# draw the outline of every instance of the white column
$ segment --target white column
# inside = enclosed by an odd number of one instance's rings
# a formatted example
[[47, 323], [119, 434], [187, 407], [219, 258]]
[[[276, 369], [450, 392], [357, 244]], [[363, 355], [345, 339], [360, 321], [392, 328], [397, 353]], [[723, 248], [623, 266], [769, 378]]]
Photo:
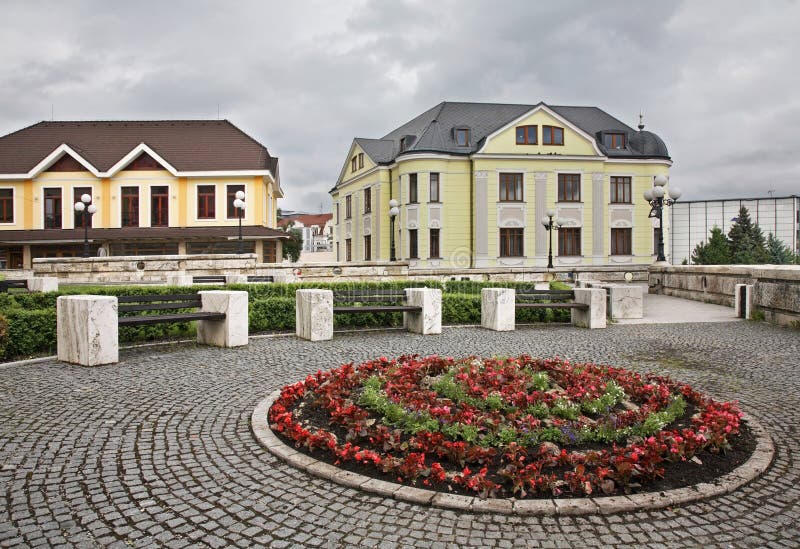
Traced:
[[515, 328], [515, 290], [507, 288], [483, 288], [481, 292], [481, 324], [484, 328], [496, 331], [513, 331]]
[[592, 174], [592, 254], [595, 259], [595, 264], [600, 264], [605, 263], [605, 248], [604, 250], [606, 220], [604, 216], [604, 210], [606, 202], [604, 198], [605, 193], [604, 174], [600, 172], [596, 172]]
[[34, 277], [27, 279], [27, 287], [30, 292], [53, 292], [58, 291], [59, 286], [57, 277], [50, 277], [45, 276], [41, 277]]
[[333, 291], [327, 290], [300, 289], [296, 291], [296, 334], [299, 338], [315, 341], [330, 340], [333, 336]]
[[584, 289], [576, 288], [574, 290], [575, 302], [589, 305], [589, 309], [581, 309], [573, 308], [571, 314], [572, 324], [579, 327], [583, 327], [593, 329], [606, 327], [606, 291], [603, 289]]
[[535, 256], [546, 257], [548, 253], [548, 236], [547, 231], [542, 224], [541, 221], [546, 218], [547, 206], [547, 172], [534, 172], [535, 186], [535, 249]]
[[76, 295], [78, 296], [61, 296], [57, 298], [57, 352], [59, 360], [86, 366], [94, 366], [118, 362], [118, 311], [117, 298], [112, 296]]
[[441, 305], [442, 297], [440, 289], [420, 288], [405, 288], [407, 306], [408, 305], [421, 307], [421, 312], [417, 313], [409, 312], [404, 313], [404, 324], [409, 332], [423, 334], [441, 334]]
[[210, 320], [202, 320], [197, 322], [197, 343], [225, 347], [243, 346], [248, 344], [249, 329], [248, 302], [248, 293], [244, 291], [200, 291], [203, 312], [221, 312], [226, 314], [225, 319], [216, 321]]

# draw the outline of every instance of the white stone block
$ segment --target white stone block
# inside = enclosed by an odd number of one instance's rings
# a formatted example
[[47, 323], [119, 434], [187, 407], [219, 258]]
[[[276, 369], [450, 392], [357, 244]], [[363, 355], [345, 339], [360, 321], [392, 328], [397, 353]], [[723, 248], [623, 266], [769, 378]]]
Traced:
[[166, 276], [166, 284], [169, 286], [193, 286], [193, 278], [191, 275], [183, 274], [171, 274]]
[[589, 305], [589, 309], [576, 309], [574, 307], [571, 311], [571, 320], [573, 325], [592, 329], [599, 328], [605, 328], [607, 324], [606, 319], [606, 291], [603, 289], [586, 289], [574, 288], [575, 302]]
[[404, 313], [404, 324], [407, 330], [414, 333], [425, 334], [441, 334], [441, 307], [442, 303], [441, 290], [428, 288], [405, 288], [407, 305], [422, 307], [420, 313], [409, 312]]
[[247, 275], [237, 274], [226, 274], [225, 277], [226, 284], [247, 284]]
[[632, 319], [643, 318], [643, 287], [638, 285], [625, 285], [609, 284], [605, 286], [608, 293], [609, 317], [613, 319]]
[[734, 300], [735, 316], [739, 318], [752, 319], [752, 309], [753, 301], [754, 285], [742, 284], [736, 284], [735, 289]]
[[249, 329], [248, 304], [248, 293], [244, 291], [200, 291], [201, 300], [203, 312], [222, 312], [226, 314], [226, 319], [217, 321], [203, 320], [197, 322], [197, 343], [225, 347], [243, 346], [248, 344]]
[[59, 360], [87, 366], [94, 366], [118, 362], [118, 306], [116, 297], [109, 296], [77, 295], [75, 296], [61, 296], [57, 298], [57, 354]]
[[333, 336], [333, 292], [329, 290], [300, 289], [296, 291], [296, 335], [301, 338], [312, 341], [330, 340]]
[[28, 279], [27, 280], [27, 287], [30, 292], [53, 292], [58, 291], [58, 277], [33, 277]]
[[483, 288], [481, 292], [481, 323], [482, 327], [496, 331], [513, 331], [515, 328], [515, 290], [508, 288]]

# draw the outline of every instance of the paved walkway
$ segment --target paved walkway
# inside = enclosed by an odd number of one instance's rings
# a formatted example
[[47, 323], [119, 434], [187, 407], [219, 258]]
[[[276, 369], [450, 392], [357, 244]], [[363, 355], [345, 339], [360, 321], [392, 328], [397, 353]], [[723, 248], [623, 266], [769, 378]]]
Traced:
[[[495, 333], [476, 328], [449, 328], [440, 336], [419, 336], [399, 331], [336, 335], [333, 341], [312, 343], [288, 337], [254, 339], [247, 348], [229, 350], [184, 344], [122, 351], [119, 365], [87, 369], [52, 362], [0, 368], [0, 546], [225, 547], [748, 547], [796, 547], [800, 541], [800, 429], [800, 331], [778, 328], [762, 323], [732, 323], [614, 325], [605, 330], [586, 330], [565, 326], [525, 327], [513, 333]], [[271, 391], [317, 370], [349, 361], [411, 352], [453, 354], [561, 356], [665, 373], [724, 399], [736, 399], [774, 435], [777, 457], [766, 475], [731, 495], [679, 508], [608, 516], [536, 517], [462, 513], [399, 502], [345, 488], [297, 471], [275, 459], [255, 442], [249, 428], [249, 416], [256, 403]]]
[[699, 322], [728, 322], [741, 320], [736, 317], [734, 308], [720, 305], [706, 303], [657, 294], [648, 294], [645, 287], [644, 300], [644, 319], [622, 319], [615, 321], [621, 324], [653, 324]]

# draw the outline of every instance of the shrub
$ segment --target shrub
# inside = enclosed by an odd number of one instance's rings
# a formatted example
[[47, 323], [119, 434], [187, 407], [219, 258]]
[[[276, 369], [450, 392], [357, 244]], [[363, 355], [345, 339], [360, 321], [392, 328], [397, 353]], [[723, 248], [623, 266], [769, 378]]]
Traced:
[[40, 353], [53, 353], [56, 349], [56, 309], [29, 310], [18, 308], [13, 308], [6, 311], [5, 315], [8, 320], [8, 334], [6, 350], [6, 358], [30, 356]]
[[6, 349], [8, 338], [8, 321], [4, 315], [0, 315], [0, 358], [4, 358], [6, 354]]

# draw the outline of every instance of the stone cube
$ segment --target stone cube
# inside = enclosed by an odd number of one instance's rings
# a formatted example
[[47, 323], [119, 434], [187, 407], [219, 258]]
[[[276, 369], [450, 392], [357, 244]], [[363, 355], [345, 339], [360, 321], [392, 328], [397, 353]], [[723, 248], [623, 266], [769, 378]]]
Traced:
[[333, 292], [329, 290], [301, 289], [296, 291], [296, 334], [299, 338], [315, 341], [330, 340], [333, 336]]
[[218, 291], [204, 291], [198, 292], [202, 300], [202, 312], [223, 312], [227, 317], [223, 320], [200, 320], [197, 324], [197, 343], [223, 347], [232, 347], [248, 345], [249, 328], [248, 305], [248, 293], [244, 291]]
[[77, 295], [75, 296], [61, 296], [57, 298], [57, 354], [59, 360], [86, 366], [96, 366], [118, 362], [118, 305], [116, 296]]
[[483, 288], [481, 292], [481, 324], [484, 328], [496, 331], [513, 331], [515, 328], [515, 290], [508, 288]]
[[574, 288], [575, 302], [589, 305], [589, 309], [581, 309], [573, 308], [571, 311], [571, 320], [573, 325], [593, 329], [606, 327], [606, 292], [604, 289]]
[[408, 331], [425, 335], [430, 334], [441, 334], [441, 312], [442, 298], [440, 289], [422, 288], [405, 288], [407, 306], [408, 305], [421, 307], [421, 312], [417, 313], [413, 312], [404, 312], [404, 325]]

